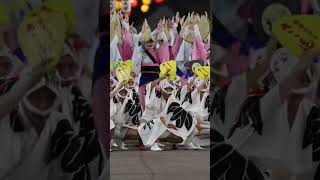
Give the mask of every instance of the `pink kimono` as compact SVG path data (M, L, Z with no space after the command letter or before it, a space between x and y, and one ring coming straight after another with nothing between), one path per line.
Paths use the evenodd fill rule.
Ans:
M235 77L233 76L239 75L247 71L248 69L248 57L240 55L240 45L241 45L238 41L238 43L233 44L226 54L225 58L225 62L226 62L230 78L231 77Z
M125 61L131 59L133 54L133 39L132 35L130 31L126 31L124 35L123 36L123 42L120 44L118 44L118 48L123 61Z
M162 63L170 60L170 58L169 45L167 41L164 41L161 45L159 49L157 49L149 50L149 53L153 56L157 63L144 63L142 57L140 57L141 65L141 75L139 81L139 96L141 105L143 110L144 110L145 106L145 101L146 85L150 82L155 80L159 78L159 66ZM154 72L158 72L158 73L154 73ZM150 71L149 73L147 72Z

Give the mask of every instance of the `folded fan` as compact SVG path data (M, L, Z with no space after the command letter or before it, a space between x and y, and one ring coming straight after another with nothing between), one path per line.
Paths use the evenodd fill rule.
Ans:
M57 64L63 51L64 43L66 37L67 31L67 21L65 15L59 12L43 6L39 8L34 9L31 13L26 16L20 26L18 32L18 40L21 46L21 48L28 60L30 64L34 66L40 64L44 60L48 60L48 64L45 68L51 69Z
M160 76L163 76L168 70L169 72L169 79L171 80L175 80L176 78L176 74L177 70L176 61L174 60L170 60L172 61L167 61L161 64L160 67Z

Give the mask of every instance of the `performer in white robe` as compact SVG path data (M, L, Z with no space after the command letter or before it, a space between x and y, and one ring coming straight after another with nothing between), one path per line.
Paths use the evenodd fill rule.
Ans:
M193 145L198 149L203 149L200 145L199 139L197 136L205 135L209 136L210 126L210 122L208 121L209 115L209 104L210 100L209 89L209 80L201 80L200 78L196 78L195 81L195 89L190 93L191 97L189 101L185 101L184 104L186 105L186 109L191 112L195 114L197 122L197 131L196 135L193 139Z
M196 121L193 114L185 110L185 107L181 106L179 102L175 98L173 94L175 87L172 81L168 80L161 76L158 80L152 82L147 85L146 104L146 108L141 119L143 123L139 126L138 131L143 143L147 147L151 147L151 150L156 151L162 150L161 149L158 144L157 140L162 140L176 144L184 142L188 142L187 145L191 146L190 138L189 137L193 135L196 125ZM156 88L157 84L161 87Z
M52 147L60 147L60 142L57 136L61 138L65 141L69 141L70 137L65 134L73 134L74 138L74 141L70 142L70 146L62 147L67 151L61 152L54 151L50 153L54 154L51 161L57 162L61 161L61 158L72 155L76 159L83 161L86 156L83 154L90 152L90 157L82 163L87 167L78 166L72 169L78 173L87 172L82 175L86 175L90 174L91 178L95 178L99 176L98 166L100 166L99 161L101 157L100 151L102 150L97 138L97 131L94 122L92 109L91 105L81 90L77 83L80 79L80 75L82 70L82 63L79 56L80 52L75 50L72 46L65 44L64 51L56 68L49 76L50 79L59 85L58 92L61 99L61 103L58 110L67 117L68 124L72 128L67 131L60 126L56 127L55 134L52 138L55 140L50 141ZM52 173L57 173L63 178L65 177L76 176L73 171L71 173L64 163L61 164L52 168ZM78 147L79 151L71 153L72 149L72 146L79 146L76 144L85 139L87 139L85 143ZM67 122L58 122L61 124L66 124Z
M61 114L56 111L59 104L59 98L55 84L47 83L43 77L42 80L35 86L27 91L25 97L19 104L16 109L7 114L1 121L1 133L5 133L1 137L3 143L9 141L11 145L6 148L7 152L2 152L4 153L2 158L11 158L0 162L6 162L5 168L1 169L0 175L1 179L9 180L30 179L40 180L41 179L48 179L50 170L49 169L50 165L48 165L48 152L51 136L59 119L64 118Z
M186 84L184 85L183 86L179 76L176 76L176 80L173 81L176 89L175 93L175 97L179 102L181 105L184 100L188 90L187 91L187 86Z
M116 94L113 98L111 102L111 105L114 113L112 117L111 117L115 124L115 133L114 137L118 146L120 145L121 149L126 149L123 144L123 141L129 139L138 139L138 134L137 129L140 122L139 120L142 114L141 106L140 105L135 103L131 96L130 91L127 87L128 86L123 86L118 90Z
M272 88L267 94L257 101L252 98L241 110L239 117L244 119L238 121L235 126L238 132L232 136L242 140L239 146L239 151L247 155L257 163L271 170L271 177L276 180L285 179L311 179L314 175L314 169L312 161L312 136L308 133L312 132L310 123L320 118L311 114L317 114L319 111L313 102L306 98L306 94L310 92L318 78L314 78L314 73L310 72L309 68L313 61L314 55L308 53L301 56L301 59L297 61L291 59L281 62L284 59L278 59L278 71L273 71L275 77L277 77L279 84ZM296 64L290 67L290 63ZM288 70L286 69L292 67Z

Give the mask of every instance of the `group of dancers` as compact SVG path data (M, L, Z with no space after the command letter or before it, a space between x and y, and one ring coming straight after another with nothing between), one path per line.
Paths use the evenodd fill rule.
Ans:
M16 38L21 28L13 29L10 21L6 23L0 23L0 140L1 144L0 157L0 179L8 180L31 179L35 180L64 179L98 179L102 173L105 155L98 139L97 131L94 122L94 115L92 107L90 84L81 85L81 82L92 81L86 62L94 62L94 56L84 56L88 54L95 54L97 47L90 49L79 46L79 42L84 42L84 38L75 32L67 33L62 41L62 50L61 54L55 54L50 40L45 44L33 44L33 53L21 47L21 43L26 43L25 39ZM40 21L43 29L39 30L38 21L29 22L28 31L23 33L24 37L33 37L28 40L44 43L45 36L39 36L39 32L46 32L55 33L56 29L44 29L51 20ZM53 56L57 57L57 65L48 68L48 64L52 64ZM42 10L58 14L48 6ZM37 13L33 17L43 18L42 14ZM34 58L39 58L40 62L34 64ZM22 24L29 19L25 18L23 22L15 22ZM41 9L42 4L35 8ZM8 37L7 34L13 35Z
M119 11L113 11L111 15L110 38L110 59L111 63L118 62L123 63L129 60L133 61L133 68L129 80L120 82L116 75L114 66L110 74L110 129L112 137L110 142L111 150L116 146L126 150L125 143L127 139L136 140L137 144L153 151L158 151L162 150L161 146L172 146L175 148L181 145L186 149L202 149L199 142L199 135L209 135L210 124L208 120L210 96L209 95L209 86L210 78L199 78L192 70L196 65L201 66L209 66L210 42L210 29L209 20L206 14L201 15L192 13L182 17L178 13L173 17L161 18L156 29L153 32L145 19L139 34L136 28L129 24L130 22L128 14ZM165 72L160 73L159 65L171 60L174 60L176 65L176 73L174 78L171 77L169 70Z
M215 78L212 78L212 103L210 116L212 149L211 154L214 179L232 179L232 177L244 177L244 179L300 180L305 179L319 179L319 123L320 116L319 101L319 80L320 74L319 51L309 50L300 55L294 55L273 36L263 47L258 48L250 47L248 55L240 55L239 43L234 43L230 49L224 48L218 44L214 45L215 58L211 68Z

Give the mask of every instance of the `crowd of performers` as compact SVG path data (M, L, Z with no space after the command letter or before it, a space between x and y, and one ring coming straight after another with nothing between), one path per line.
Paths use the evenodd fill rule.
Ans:
M319 154L319 124L320 120L319 97L319 77L320 73L319 52L310 50L305 52L300 56L294 56L287 48L282 46L274 36L265 45L257 48L253 46L248 49L248 55L240 54L240 43L236 42L229 48L225 48L215 43L214 48L216 55L210 70L214 73L213 81L211 114L210 114L212 145L211 155L213 158L211 162L214 179L232 179L238 177L245 179L256 179L289 180L320 179Z
M50 69L46 66L51 63L52 51L49 43L44 47L38 47L38 43L33 44L35 50L41 58L41 63L33 66L29 57L24 56L25 52L20 46L20 41L17 41L17 29L12 28L9 24L0 23L0 140L1 144L0 153L0 180L17 180L28 179L39 180L98 179L103 171L104 156L94 124L94 117L91 104L91 92L90 88L91 74L86 62L94 62L94 56L97 46L90 49L85 48L74 42L80 42L84 43L83 38L74 32L66 36L63 51L56 66ZM30 32L25 32L24 36L28 36L32 33L36 34L34 41L38 40L37 32L32 32L32 27ZM82 86L80 82L86 82L88 79L89 83ZM42 48L42 52L35 48Z
M110 56L111 62L132 60L134 66L129 81L123 82L118 81L114 69L110 74L110 129L112 137L110 143L111 147L117 146L126 150L125 141L129 139L136 140L137 144L153 151L158 151L162 150L162 146L171 145L175 148L182 146L186 149L202 149L199 142L199 136L204 135L209 135L210 124L208 120L210 96L209 95L209 77L205 79L201 79L192 72L192 64L193 60L197 60L198 65L209 65L210 43L210 28L208 18L206 14L202 15L190 13L186 16L180 17L179 12L173 17L160 19L157 28L152 31L146 19L142 26L141 32L137 32L136 28L129 24L129 19L128 15L122 12L113 11L111 15L111 21L110 36L111 42L110 46L111 52ZM175 79L169 79L169 71L161 75L159 65L170 60L176 60L177 74Z

